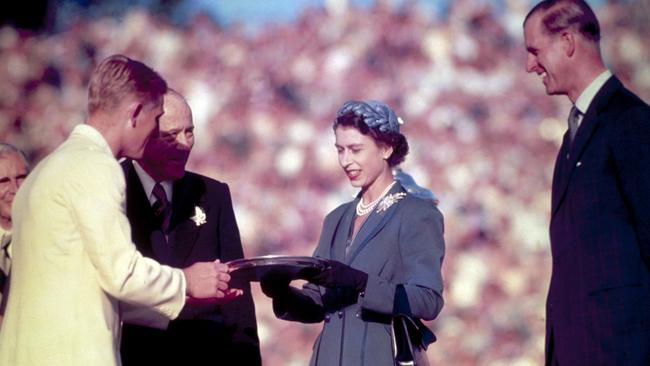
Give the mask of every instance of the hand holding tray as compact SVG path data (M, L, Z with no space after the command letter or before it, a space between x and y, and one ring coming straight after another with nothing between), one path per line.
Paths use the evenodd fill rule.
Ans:
M230 273L233 278L259 282L264 277L271 276L276 277L283 277L293 279L307 279L321 272L329 267L329 261L324 259L307 256L268 255L264 256L238 259L226 263L230 269Z

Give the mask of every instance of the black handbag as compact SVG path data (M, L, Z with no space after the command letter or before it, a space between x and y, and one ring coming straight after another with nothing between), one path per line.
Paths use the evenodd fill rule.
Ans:
M412 316L408 299L404 286L400 284L396 289L394 303L394 309L391 324L391 333L394 357L396 366L428 366L429 364L426 352L427 346L437 340L432 331L422 323L420 319L415 318Z

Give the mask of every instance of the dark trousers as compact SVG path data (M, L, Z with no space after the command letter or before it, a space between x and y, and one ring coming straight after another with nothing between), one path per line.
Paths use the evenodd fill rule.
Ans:
M122 366L145 366L150 365L154 366L197 365L218 365L239 364L234 360L230 360L228 349L231 345L231 340L224 326L209 320L178 320L171 322L166 331L140 326L125 324L123 329L121 346Z

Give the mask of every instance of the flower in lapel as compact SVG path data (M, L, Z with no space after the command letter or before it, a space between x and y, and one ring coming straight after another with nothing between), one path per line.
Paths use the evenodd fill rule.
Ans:
M390 207L405 196L406 196L406 193L402 192L398 192L400 193L396 193L385 196L378 204L377 208L377 212L387 211Z
M190 219L194 221L194 222L196 226L200 226L206 223L207 222L206 217L206 215L202 208L198 206L195 206L195 215Z

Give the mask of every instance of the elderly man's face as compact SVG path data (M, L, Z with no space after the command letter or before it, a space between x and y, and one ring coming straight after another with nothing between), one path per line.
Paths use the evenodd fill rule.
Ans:
M145 148L143 157L138 161L156 181L173 180L179 179L184 175L185 167L194 143L194 127L190 108L180 96L169 92L164 97L163 108L164 114L160 117L158 131L154 131Z
M11 216L11 209L15 194L27 175L27 170L24 159L15 152L8 152L0 155L0 217L5 220L10 220Z

